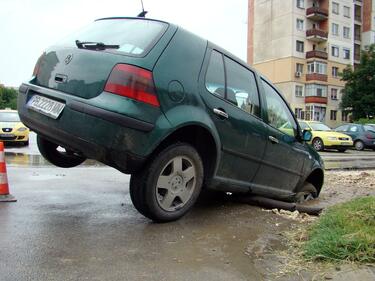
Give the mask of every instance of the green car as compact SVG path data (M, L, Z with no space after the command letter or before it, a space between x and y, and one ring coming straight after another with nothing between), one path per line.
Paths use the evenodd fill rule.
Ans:
M18 100L18 109L22 122L38 134L37 141L40 152L49 161L59 167L75 167L88 158L94 159L131 175L130 193L133 204L140 213L157 222L173 221L181 217L191 209L203 187L221 191L248 194L255 194L283 200L300 200L318 196L323 184L323 163L319 155L305 142L311 139L311 133L307 131L302 132L290 109L279 91L267 80L242 61L219 47L175 25L161 21L138 18L107 18L97 20L87 27L46 50L38 60L31 80L21 85Z

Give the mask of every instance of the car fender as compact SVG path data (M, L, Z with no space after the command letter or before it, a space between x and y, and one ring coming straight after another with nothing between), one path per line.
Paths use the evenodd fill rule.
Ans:
M156 123L156 126L160 128L164 126L164 131L162 135L149 149L151 153L166 139L172 134L176 131L184 127L194 125L199 126L205 129L210 133L213 138L216 145L216 150L217 160L215 164L215 174L221 157L221 145L220 138L215 125L206 111L205 111L199 107L192 105L181 105L169 109L168 111L164 112L164 115L168 121L169 125L168 128L165 128L166 124L164 118L160 118Z

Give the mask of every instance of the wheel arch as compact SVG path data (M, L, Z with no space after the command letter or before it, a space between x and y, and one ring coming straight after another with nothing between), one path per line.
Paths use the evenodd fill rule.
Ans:
M316 188L317 192L318 196L319 195L323 185L324 181L324 173L322 169L318 168L316 168L308 175L304 182L306 182L310 183Z
M203 164L204 168L204 176L205 180L212 178L215 173L217 166L218 161L220 158L220 146L218 137L204 124L198 123L190 123L186 124L182 124L163 138L153 150L151 154L148 158L152 157L165 148L172 144L180 142L183 143L187 143L193 146L198 152L202 159Z

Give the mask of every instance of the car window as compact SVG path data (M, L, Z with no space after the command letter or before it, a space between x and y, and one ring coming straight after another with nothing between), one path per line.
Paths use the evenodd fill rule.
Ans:
M283 132L291 136L295 136L295 132L297 131L297 125L288 107L284 101L280 96L276 90L266 82L263 79L262 82L264 88L266 101L267 103L267 107L268 121L271 126L278 129Z
M334 130L337 131L347 131L349 126L350 125L343 125L338 127Z
M358 127L356 126L351 126L349 130L351 132L357 132L358 131Z
M370 131L375 132L375 127L368 125L364 125L364 130L366 131Z
M225 58L225 67L226 71L227 83L226 99L248 113L258 116L260 116L259 97L254 73L236 62L226 57Z
M19 116L17 112L0 112L0 122L20 122L20 120Z
M205 83L207 90L213 94L217 95L223 98L225 98L225 82L224 65L222 55L216 51L212 51L208 67L206 74Z
M81 30L58 42L58 45L62 45L71 47L72 46L76 47L75 41L78 40L82 42L100 42L109 45L119 45L119 49L114 49L111 51L116 51L135 56L141 56L146 54L156 43L168 27L167 23L155 21L138 19L103 19L101 20L97 20Z
M331 128L324 124L319 122L314 122L310 123L310 125L312 129L312 130L317 131L331 131Z

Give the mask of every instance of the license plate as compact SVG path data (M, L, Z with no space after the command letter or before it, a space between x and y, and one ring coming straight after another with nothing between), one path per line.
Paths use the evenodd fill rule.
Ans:
M27 107L33 110L43 114L56 120L61 113L65 106L65 104L45 97L37 95L33 95L35 96L32 96L27 105Z
M341 145L350 145L350 143L348 142L341 142Z
M14 136L14 134L0 134L0 137L3 138L13 138Z

